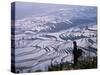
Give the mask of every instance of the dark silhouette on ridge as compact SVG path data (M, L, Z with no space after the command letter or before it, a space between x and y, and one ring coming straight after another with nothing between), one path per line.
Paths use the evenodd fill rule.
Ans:
M77 42L75 40L73 43L73 55L74 61L74 65L76 65L78 61L78 59L82 54L82 50L77 48Z

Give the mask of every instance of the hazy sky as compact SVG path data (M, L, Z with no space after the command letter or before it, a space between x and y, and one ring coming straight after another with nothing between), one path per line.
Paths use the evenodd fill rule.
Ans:
M65 11L70 11L71 10L77 12L79 12L81 10L83 12L84 12L84 8L85 8L85 12L88 13L96 13L96 8L95 7L85 6L80 6L68 5L54 4L48 4L38 3L24 2L16 2L16 3L12 3L12 11L14 12L13 10L15 9L17 11L15 11L15 15L16 19L19 19L31 16L32 15L36 15L34 16L44 14L49 12L56 11L60 9L68 9ZM12 15L12 20L14 16L12 12L13 17ZM14 9L14 4L15 4L15 8ZM88 9L89 7L89 11Z

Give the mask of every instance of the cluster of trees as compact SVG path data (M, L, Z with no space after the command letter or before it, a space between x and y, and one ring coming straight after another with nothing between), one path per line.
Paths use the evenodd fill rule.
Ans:
M77 36L79 35L76 36L74 35L71 35L67 36L63 37L65 36L59 36L61 39L66 40L74 40L83 38L87 38L87 36L81 35Z

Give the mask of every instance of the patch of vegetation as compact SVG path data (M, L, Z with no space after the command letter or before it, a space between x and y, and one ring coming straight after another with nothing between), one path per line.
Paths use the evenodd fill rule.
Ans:
M67 63L63 63L56 65L51 65L48 70L49 71L58 71L67 70L71 70L84 69L90 69L97 68L97 57L92 57L94 58L87 58L84 60L79 60L76 65ZM89 60L88 61L88 59L89 59Z

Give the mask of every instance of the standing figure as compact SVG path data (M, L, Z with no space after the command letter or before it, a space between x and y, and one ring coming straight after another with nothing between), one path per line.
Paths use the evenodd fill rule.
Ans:
M74 61L74 65L76 65L78 61L77 53L78 49L77 51L77 44L75 40L73 43L73 55Z

